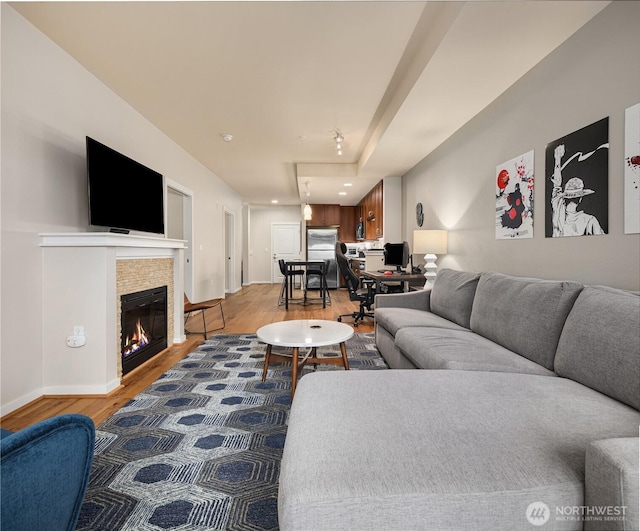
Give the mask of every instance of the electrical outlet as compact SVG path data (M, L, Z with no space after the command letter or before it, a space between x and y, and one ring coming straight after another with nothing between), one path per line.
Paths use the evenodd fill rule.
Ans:
M74 326L73 333L74 336L84 336L84 327L82 326Z

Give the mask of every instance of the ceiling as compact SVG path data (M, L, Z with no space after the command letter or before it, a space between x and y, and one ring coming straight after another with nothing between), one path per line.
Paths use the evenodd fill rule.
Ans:
M610 2L535 0L531 1L409 2L396 1L316 2L307 1L169 2L13 2L13 7L178 144L238 192L246 203L296 205L306 201L308 189L310 203L356 204L382 177L403 175L595 15ZM338 157L334 138L337 130L344 134L343 155ZM233 136L231 143L223 140L225 133Z

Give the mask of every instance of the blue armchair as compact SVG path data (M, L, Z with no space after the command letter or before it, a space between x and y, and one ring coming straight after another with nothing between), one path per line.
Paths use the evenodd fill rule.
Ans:
M58 531L75 529L90 475L95 443L95 428L92 420L84 415L66 414L42 421L15 433L5 430L0 432L0 488L1 496L0 519L2 531L49 530Z

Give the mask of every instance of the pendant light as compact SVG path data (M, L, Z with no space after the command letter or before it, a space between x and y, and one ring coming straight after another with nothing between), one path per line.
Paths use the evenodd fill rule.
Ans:
M309 187L309 181L305 181L306 193L306 203L303 210L303 216L305 221L308 221L312 219L312 210L310 205L309 204L309 194L310 196Z

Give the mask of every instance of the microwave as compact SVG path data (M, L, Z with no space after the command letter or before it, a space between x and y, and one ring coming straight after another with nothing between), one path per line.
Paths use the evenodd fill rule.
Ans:
M347 250L345 254L348 256L356 257L360 254L359 253L357 245L354 245L346 244Z

